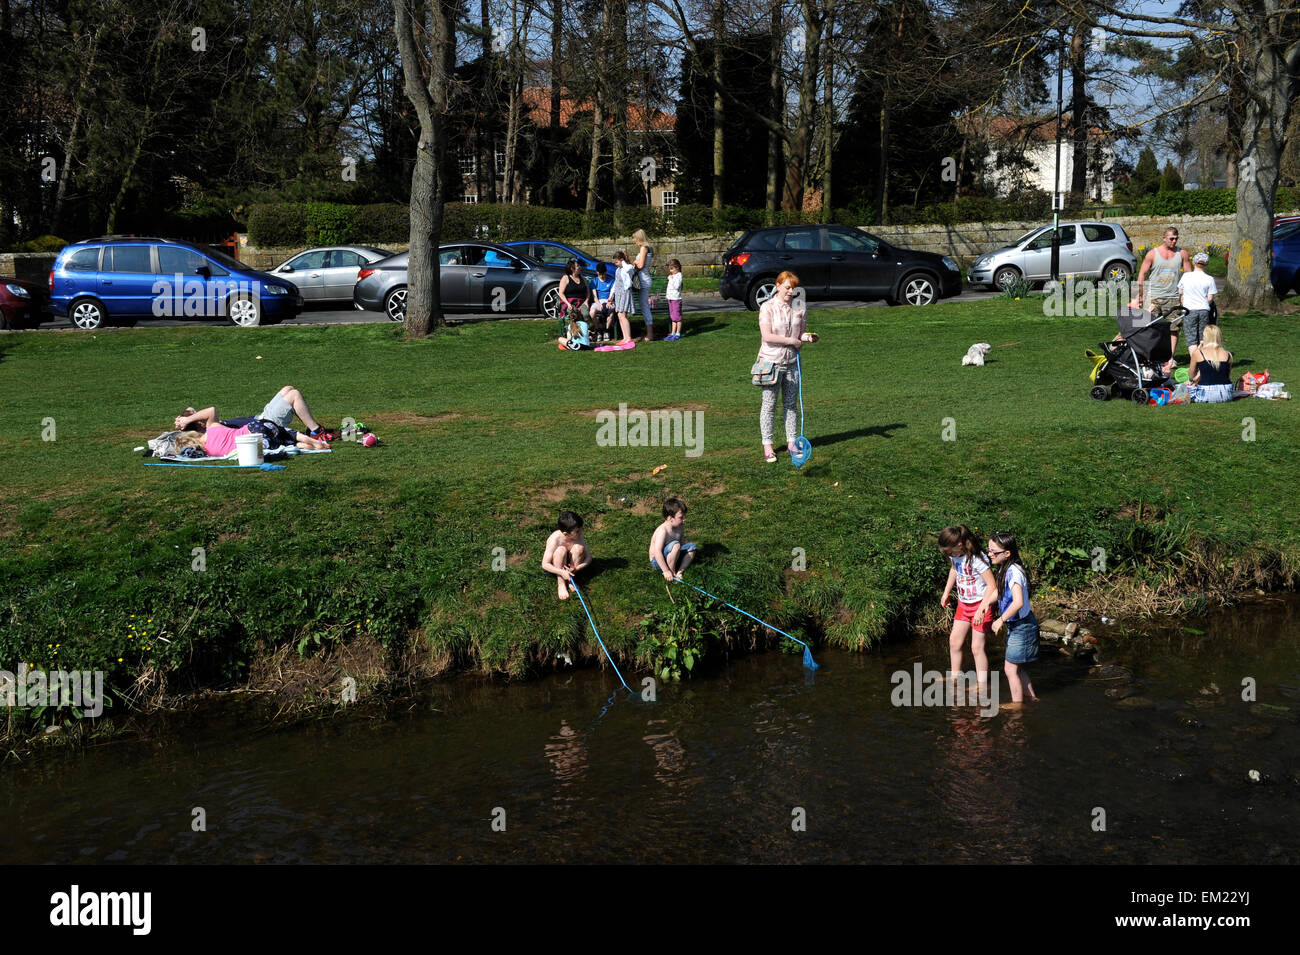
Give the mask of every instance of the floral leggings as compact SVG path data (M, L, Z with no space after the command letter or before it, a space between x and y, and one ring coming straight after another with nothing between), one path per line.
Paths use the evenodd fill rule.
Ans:
M782 390L787 442L792 442L798 437L797 416L797 403L799 379L797 368L793 365L776 365L776 382L770 386L762 386L762 401L760 413L760 424L762 443L772 445L773 439L778 388Z

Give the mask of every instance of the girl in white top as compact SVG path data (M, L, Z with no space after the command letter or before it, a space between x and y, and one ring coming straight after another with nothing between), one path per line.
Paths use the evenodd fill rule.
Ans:
M755 364L772 363L776 379L770 384L761 385L762 401L760 412L760 427L764 459L769 464L777 460L773 445L777 391L781 388L785 413L785 430L788 442L787 449L793 454L798 433L797 408L798 376L796 357L803 343L815 341L817 336L805 333L806 309L793 305L795 290L800 282L794 272L784 271L777 277L775 294L763 303L758 316L762 341Z
M668 271L668 278L666 294L671 325L670 332L664 341L675 341L680 339L681 335L682 309L682 294L683 276L681 270L681 264L676 258L669 260Z
M639 250L633 263L637 272L640 288L635 294L645 323L645 341L654 341L653 319L650 303L650 293L652 281L651 264L654 250L648 245L648 237L643 229L638 229L632 236L633 242L638 245Z
M990 608L998 600L998 590L994 575L977 539L966 525L946 527L938 536L939 548L952 564L941 600L941 607L946 609L954 586L958 589L958 603L950 636L950 677L956 677L961 671L964 644L967 633L971 633L971 649L975 664L981 697L988 684L988 661L985 649L985 636L991 616Z
M611 290L614 308L618 315L621 333L620 346L630 347L632 343L628 314L632 309L633 298L631 287L632 264L628 262L624 252L620 250L614 253L613 260L616 270L615 278Z

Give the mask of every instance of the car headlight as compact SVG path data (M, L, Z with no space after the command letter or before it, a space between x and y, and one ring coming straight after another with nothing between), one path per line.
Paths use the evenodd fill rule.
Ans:
M286 295L290 294L288 289L286 287L278 285L265 285L265 290L268 294L275 295Z
M977 269L983 267L987 263L989 256L985 255L977 258L972 265L972 269Z
M10 293L19 298L30 298L30 294L27 289L19 285L6 283L6 288Z
M942 261L946 268L953 272L960 273L960 267L956 260L950 257L944 256Z

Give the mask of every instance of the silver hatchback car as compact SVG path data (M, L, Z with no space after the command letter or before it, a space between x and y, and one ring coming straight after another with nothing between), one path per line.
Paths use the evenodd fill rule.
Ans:
M1121 226L1109 222L1080 221L1061 223L1059 273L1063 276L1070 275L1126 283L1133 277L1137 267L1131 241ZM1048 225L1027 232L1010 245L980 256L971 266L967 277L970 284L1006 289L1018 281L1039 282L1051 280L1052 227Z

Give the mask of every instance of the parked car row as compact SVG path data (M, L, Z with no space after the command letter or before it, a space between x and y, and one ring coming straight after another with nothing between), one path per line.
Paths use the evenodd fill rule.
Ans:
M112 319L148 317L226 317L239 326L253 326L294 317L307 303L352 302L357 308L383 311L394 321L405 320L408 255L365 246L345 246L309 249L266 272L250 268L218 250L190 243L151 237L106 237L67 245L57 256L48 281L50 308L82 329L93 329ZM441 305L451 312L538 312L554 319L560 311L558 287L568 260L600 264L579 250L557 243L515 243L511 246L482 242L444 244L439 248ZM0 304L11 325L40 323L40 297L17 280L0 286ZM519 250L542 246L559 264L537 261Z
M383 312L393 321L405 320L409 256L365 245L310 248L266 272L250 268L218 250L190 243L149 237L106 237L67 245L57 256L46 291L33 282L0 279L0 309L7 327L37 326L46 311L67 316L78 328L95 329L109 319L143 317L226 317L242 327L293 318L307 303L351 301L356 308ZM860 229L836 225L800 225L747 230L724 255L718 293L756 310L774 293L776 277L786 269L797 274L807 300L884 300L894 304L924 305L961 293L963 276L952 257L898 247ZM440 302L445 311L560 314L558 287L567 261L578 260L588 281L601 261L577 248L556 241L524 240L506 243L462 242L439 246ZM1138 266L1128 235L1114 222L1080 221L1060 224L1060 273L1127 283ZM1041 282L1051 278L1051 225L1030 230L1008 246L979 256L968 271L970 284L1005 289L1018 281ZM1300 220L1293 217L1275 222L1271 278L1279 297L1300 289Z

